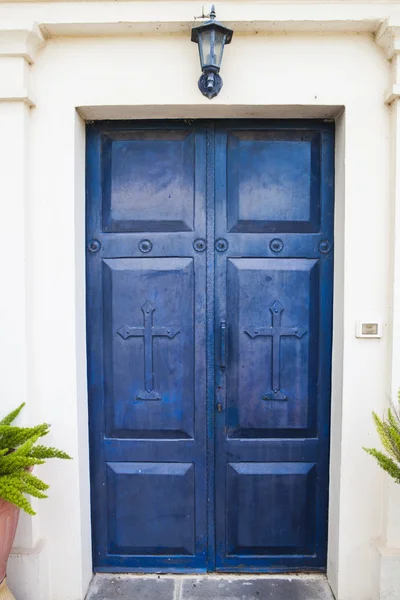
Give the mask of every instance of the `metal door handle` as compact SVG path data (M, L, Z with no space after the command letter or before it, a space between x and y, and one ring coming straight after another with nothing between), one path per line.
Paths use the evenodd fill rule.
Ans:
M222 320L220 323L220 340L221 344L220 349L221 353L220 360L220 367L223 371L224 370L226 366L226 334L227 326L226 321Z

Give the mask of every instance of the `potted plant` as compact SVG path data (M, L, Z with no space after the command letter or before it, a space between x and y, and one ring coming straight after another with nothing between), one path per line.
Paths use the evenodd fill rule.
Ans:
M34 466L44 464L46 460L52 458L71 459L66 453L57 449L38 444L38 440L49 433L50 426L46 423L31 427L19 427L12 424L20 413L25 404L23 404L0 421L0 600L16 600L8 588L6 582L6 569L9 556L14 540L21 508L30 515L35 515L33 508L25 494L39 498L47 498L45 491L50 487L32 473Z
M392 402L388 411L387 418L380 419L377 414L373 411L373 417L377 431L383 446L387 454L374 448L364 448L364 450L373 456L377 461L380 467L384 470L398 483L400 483L400 391L398 394L398 404L397 408Z

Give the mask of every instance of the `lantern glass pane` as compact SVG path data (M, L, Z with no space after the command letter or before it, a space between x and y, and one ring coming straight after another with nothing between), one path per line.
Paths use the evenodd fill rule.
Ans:
M210 56L211 52L211 30L205 30L200 33L198 41L200 57L202 67L209 65Z
M201 32L198 40L200 57L202 68L209 66L213 66L219 69L221 65L223 51L225 38L225 34L223 32L213 29L209 29Z
M215 45L214 49L215 61L215 65L219 68L221 65L224 46L225 38L225 33L224 33L220 31L216 31L215 34Z

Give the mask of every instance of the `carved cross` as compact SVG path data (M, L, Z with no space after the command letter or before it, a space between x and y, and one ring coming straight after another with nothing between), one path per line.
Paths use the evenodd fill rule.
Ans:
M280 341L282 336L295 336L299 338L303 337L308 330L302 326L285 327L281 327L281 319L284 308L277 300L268 308L272 314L272 326L268 327L263 327L251 326L244 331L249 337L253 339L258 336L265 336L272 337L272 390L263 397L266 400L286 400L287 398L282 392L280 388Z
M161 394L154 390L153 346L153 338L156 336L164 336L172 339L180 332L176 328L170 327L153 327L153 314L156 309L148 299L141 308L144 315L144 327L132 327L125 325L118 329L117 333L125 340L131 337L144 337L144 370L145 390L139 392L136 398L139 400L162 400Z

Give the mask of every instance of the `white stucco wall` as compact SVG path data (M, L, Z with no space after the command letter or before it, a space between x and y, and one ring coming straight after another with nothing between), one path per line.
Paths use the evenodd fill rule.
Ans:
M363 32L237 33L225 53L222 70L224 89L212 103L201 96L197 88L199 69L197 49L185 32L139 35L116 31L114 36L100 36L98 23L92 36L49 38L29 69L29 102L0 102L0 196L2 200L3 225L0 240L5 291L0 300L1 411L27 398L26 422L46 420L52 423L51 440L75 457L71 463L51 462L39 471L51 485L50 498L37 504L38 517L21 519L15 554L10 560L9 579L21 600L83 600L91 575L90 506L88 451L85 328L85 118L308 117L334 118L337 123L336 164L335 280L330 510L328 576L338 600L381 600L397 596L382 595L381 574L399 568L400 558L389 552L391 563L385 562L377 546L387 549L388 531L392 532L389 547L400 547L400 525L385 522L394 493L386 494L387 480L361 448L377 443L370 411L382 413L392 388L390 323L392 314L394 222L392 143L393 111L383 100L390 81L390 66L366 24ZM0 5L0 20L45 22L68 15L74 35L85 4L99 5L99 14L109 10L108 3L26 4ZM357 319L380 320L385 324L382 340L364 340L355 338L355 323ZM156 22L163 10L163 2L138 3L139 12L146 9ZM231 5L237 16L243 9L257 16L257 5ZM386 15L371 7L369 13L375 24ZM192 4L190 15L201 12L201 5ZM225 19L223 2L218 17ZM46 29L56 35L56 25Z

